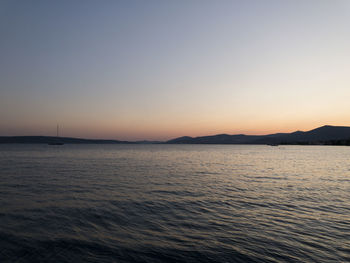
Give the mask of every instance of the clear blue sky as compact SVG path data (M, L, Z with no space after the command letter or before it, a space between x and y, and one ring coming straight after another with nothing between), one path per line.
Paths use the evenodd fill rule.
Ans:
M55 135L56 123L61 125L62 136L126 139L166 139L184 135L193 136L220 133L236 133L259 134L314 128L323 124L350 125L350 1L329 0L253 1L248 0L236 1L189 1L61 1L0 0L0 135Z

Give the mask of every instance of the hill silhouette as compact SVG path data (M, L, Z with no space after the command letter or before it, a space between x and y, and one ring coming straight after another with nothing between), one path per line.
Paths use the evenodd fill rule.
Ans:
M350 145L350 127L344 126L334 126L327 125L308 131L298 131L290 133L279 133L264 135L249 135L239 134L235 135L221 134L209 136L193 137L185 136L173 139L165 142L155 141L124 141L116 140L94 139L89 139L65 137L41 136L0 136L0 144L10 143L27 144L47 144L58 141L65 144L146 144L157 144L161 143L172 144L273 144L288 144L311 145Z
M234 135L221 134L217 135L196 137L188 137L188 136L177 138L167 141L170 144L286 144L319 145L350 145L350 127L342 126L334 126L326 125L306 132L300 131L289 133L280 133L265 135L246 135L242 134Z

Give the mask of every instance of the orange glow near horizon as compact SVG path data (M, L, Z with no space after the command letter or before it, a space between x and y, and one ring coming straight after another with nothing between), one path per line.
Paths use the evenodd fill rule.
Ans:
M252 123L253 122L236 125L221 123L210 122L204 123L195 123L191 126L188 122L177 125L164 124L160 126L145 123L141 126L136 124L118 125L111 123L103 123L79 125L64 123L60 123L60 136L65 137L71 137L95 139L106 139L127 140L131 141L140 140L150 140L163 141L183 136L189 136L194 137L221 134L230 134L263 135L277 133L290 133L298 130L307 131L324 125L345 126L350 126L350 120L340 120L333 122L326 122L318 121L310 122L306 120L303 122L299 121L291 122L286 121L279 124L275 122L267 123L260 122ZM46 125L39 125L34 129L28 126L14 127L12 130L8 129L8 134L2 134L7 136L24 135L34 135L55 136L56 130L54 122L50 127ZM16 132L17 130L26 131L20 133Z

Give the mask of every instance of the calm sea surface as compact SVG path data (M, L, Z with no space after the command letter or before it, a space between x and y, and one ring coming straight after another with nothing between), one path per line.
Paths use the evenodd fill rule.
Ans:
M302 146L206 145L69 145L59 146L37 145L0 145L0 262L350 262L350 147Z

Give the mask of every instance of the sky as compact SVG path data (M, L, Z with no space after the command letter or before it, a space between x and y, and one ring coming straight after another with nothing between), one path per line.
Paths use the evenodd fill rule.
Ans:
M0 135L56 135L56 124L60 125L61 136L131 140L164 140L186 135L195 136L218 134L262 134L308 130L324 125L350 125L350 0L332 0L264 0L218 1L194 0L162 1L145 0L115 1L109 0L93 1L64 0L56 1L24 0L0 0Z

